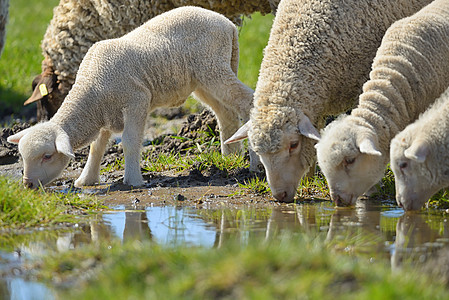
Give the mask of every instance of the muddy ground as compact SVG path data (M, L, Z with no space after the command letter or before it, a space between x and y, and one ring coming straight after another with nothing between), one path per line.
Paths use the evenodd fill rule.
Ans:
M122 184L123 171L112 171L105 173L101 176L102 183L96 186L79 189L73 188L73 183L80 173L86 162L89 147L75 151L76 157L70 164L62 176L47 188L64 191L69 190L86 193L94 193L101 197L106 205L114 205L119 204L144 206L153 205L194 205L198 206L233 205L249 204L254 205L277 205L270 194L260 195L251 194L248 190L237 186L255 176L263 177L264 173L252 174L246 167L230 171L222 171L214 166L203 169L199 165L182 172L171 171L161 172L148 172L143 174L147 183L145 187L133 188ZM219 140L219 134L216 120L212 113L206 110L198 114L187 114L182 109L169 109L156 112L152 117L147 129L143 151L149 151L151 158L155 158L161 154L179 153L185 157L199 154L200 150L196 144L209 145L201 151L220 151L219 143L212 143ZM7 137L31 126L30 122L16 122L12 126L0 129L0 175L5 175L20 179L22 172L22 165L17 146L6 142ZM118 139L111 141L104 156L102 165L106 166L123 157L123 150Z

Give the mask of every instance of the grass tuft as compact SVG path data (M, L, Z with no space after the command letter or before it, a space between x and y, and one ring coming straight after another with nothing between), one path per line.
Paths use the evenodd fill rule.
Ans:
M76 284L68 285L83 287L58 290L60 298L71 299L214 299L220 298L235 299L325 299L331 297L335 299L415 299L417 294L424 299L444 299L447 295L446 289L436 281L431 281L425 274L407 269L392 273L389 265L382 262L374 262L364 258L357 259L350 255L333 251L332 246L326 243L323 234L313 237L302 234L285 232L276 238L265 240L253 240L243 246L237 241L229 241L217 249L209 249L201 247L169 247L157 245L151 242L129 242L122 245L118 242L91 246L64 253L56 253L44 259L45 273L40 273L41 278L54 281L77 280ZM90 275L86 281L86 274Z
M49 226L61 223L76 222L77 218L76 216L80 211L85 212L98 211L103 207L96 198L90 197L80 197L79 195L71 193L67 194L53 193L48 193L41 190L29 190L24 188L16 181L4 177L0 177L0 227L4 230L29 228L39 226Z

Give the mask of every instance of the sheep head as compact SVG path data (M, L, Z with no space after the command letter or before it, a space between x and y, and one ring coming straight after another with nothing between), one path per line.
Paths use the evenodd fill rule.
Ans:
M26 187L31 188L37 188L41 185L45 185L57 178L68 164L70 159L75 157L70 142L68 135L59 127L48 122L38 124L9 137L7 142L18 144L19 151L22 157L24 169L23 176L23 182Z
M345 120L347 116L343 116L331 123L322 133L322 138L316 146L317 152L318 163L327 180L332 200L339 206L344 205L354 205L357 198L365 193L383 177L384 172L384 168L387 162L386 155L383 155L379 148L377 136L371 131L364 127Z
M37 102L37 118L39 122L48 120L56 113L67 95L71 87L58 81L57 77L52 68L50 67L45 69L42 73L35 77L32 83L33 94L23 103L26 105Z
M268 182L273 195L278 201L287 202L292 202L294 198L300 180L309 169L314 156L314 144L320 137L318 132L307 116L302 113L296 125L291 122L287 122L277 128L275 124L266 122L265 123L269 128L263 128L255 127L251 121L250 121L243 126L231 137L224 143L236 142L249 136L250 145L254 151L258 154L265 169Z
M431 196L446 186L449 181L449 171L442 168L445 162L435 159L435 151L437 147L433 146L431 142L422 137L416 136L416 131L406 131L401 133L391 141L390 161L390 165L395 177L396 200L398 205L402 207L405 211L418 210L424 205ZM446 148L438 152L446 156Z

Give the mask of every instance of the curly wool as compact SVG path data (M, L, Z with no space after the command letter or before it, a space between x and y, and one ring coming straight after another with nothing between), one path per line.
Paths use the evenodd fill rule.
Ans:
M363 92L359 98L359 104L349 116L335 121L323 131L321 139L317 146L319 164L327 179L333 200L351 204L383 177L385 169L390 159L390 142L397 133L418 118L419 114L425 111L449 85L449 14L449 3L445 0L435 0L415 14L397 21L387 30L374 60L369 80L363 85Z
M415 122L407 126L404 130L397 134L391 142L391 149L390 153L391 167L395 175L396 195L397 203L407 210L420 209L425 202L435 193L439 190L449 185L449 89L447 89Z
M282 130L285 124L289 124L293 127L297 127L295 125L296 121L299 117L296 110L292 107L281 106L273 104L269 105L264 107L260 110L253 114L253 120L256 120L252 128L250 141L252 148L254 151L258 152L262 151L272 153L277 151L277 145L281 144ZM267 115L271 115L273 122L263 122L263 120ZM254 139L258 141L258 143L251 143Z
M380 151L388 156L391 139L401 130L416 119L445 91L449 84L449 21L449 2L442 0L435 1L411 17L405 18L393 24L386 34L374 60L370 79L364 86L364 90L360 98L358 107L354 109L347 121L359 127L364 127L379 139Z
M43 71L47 68L53 68L58 80L64 85L66 92L73 85L79 66L88 49L97 41L120 37L134 29L155 16L180 6L193 5L217 11L225 15L236 23L241 23L240 15L249 15L257 11L265 14L270 12L276 7L279 0L262 0L242 1L236 0L216 1L194 0L190 1L180 0L159 0L155 1L135 0L110 0L106 1L94 0L61 0L60 4L54 8L54 15L42 41L42 47L44 59L42 66Z
M247 133L252 145L259 152L274 152L280 148L281 135L285 130L287 120L293 124L298 124L300 120L293 118L302 116L297 111L303 112L318 129L324 127L324 118L328 115L341 113L354 105L363 84L368 78L371 62L386 30L394 21L412 14L431 2L430 0L404 0L400 1L378 0L374 1L316 0L301 1L293 0L283 0L279 5L265 52L255 93L254 108L251 114L252 127ZM314 149L307 149L304 154L314 156ZM313 157L307 157L307 161L313 161ZM313 147L313 142L308 147Z

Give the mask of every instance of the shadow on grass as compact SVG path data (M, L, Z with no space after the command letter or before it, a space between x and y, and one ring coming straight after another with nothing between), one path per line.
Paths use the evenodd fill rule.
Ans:
M9 122L9 120L18 118L20 119L29 120L36 117L36 103L27 106L23 106L23 102L27 99L29 95L18 93L12 89L6 88L0 85L0 119L1 123Z

